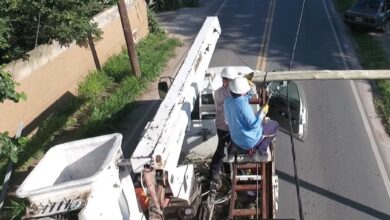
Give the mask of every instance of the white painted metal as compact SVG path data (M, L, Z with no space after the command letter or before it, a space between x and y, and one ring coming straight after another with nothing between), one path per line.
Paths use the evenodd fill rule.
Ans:
M237 181L254 181L259 180L260 182L261 178L261 175L250 175L240 174L242 175L237 175L236 178ZM259 172L260 174L260 171Z
M277 175L273 175L272 178L272 183L273 207L273 218L276 218L277 210L278 212L279 196L279 180Z
M142 172L144 165L149 164L158 169L170 170L176 168L180 153L185 133L190 120L190 116L196 97L202 89L202 83L217 41L220 35L221 31L220 25L217 17L208 17L204 23L191 48L170 89L152 121L145 132L131 158L132 167L136 173Z
M45 155L16 191L16 195L22 198L34 198L34 196L41 196L46 193L50 194L56 191L66 190L71 187L73 189L86 186L94 181L101 171L113 165L117 156L120 155L121 149L120 147L122 139L122 134L114 134L70 142L52 147Z
M247 66L231 66L236 70L244 75L246 75L255 72L254 70ZM207 73L210 73L220 75L220 73L223 71L221 70L227 66L222 66L220 67L212 67L208 68Z
M79 215L80 219L140 219L144 218L142 213L138 207L138 204L129 170L125 168L120 170L116 164L118 159L123 158L121 147L122 134L112 134L93 138L86 139L70 142L52 147L45 155L16 191L16 195L21 198L28 198L31 205L28 210L30 217L46 216L58 213L75 210L82 209Z
M118 167L114 166L103 175L100 175L98 180L93 183L93 190L91 194L88 198L88 204L78 213L79 220L97 220L116 219L120 220L124 219L147 220L138 204L138 202L133 183L129 174L127 167L122 167L123 171L120 171Z
M182 155L184 155L187 160L194 162L204 162L206 158L210 158L213 154L217 146L218 140L216 133L215 121L213 119L209 120L192 120L190 130L186 134L183 144L182 151ZM206 140L203 139L202 129L206 129L207 133Z
M185 200L189 205L190 203L191 192L192 186L192 181L194 177L195 179L194 172L194 168L192 164L188 165L186 165L177 167L173 169L168 172L168 179L169 183L172 193L173 197L178 198Z

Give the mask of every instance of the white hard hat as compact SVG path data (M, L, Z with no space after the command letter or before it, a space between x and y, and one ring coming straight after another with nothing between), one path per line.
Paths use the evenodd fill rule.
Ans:
M250 89L249 83L248 82L246 78L242 77L237 77L239 78L235 78L232 82L229 83L229 88L231 92L238 94L242 94L247 93Z
M240 74L234 67L224 67L221 73L221 78L225 78L233 80L233 79L237 78Z

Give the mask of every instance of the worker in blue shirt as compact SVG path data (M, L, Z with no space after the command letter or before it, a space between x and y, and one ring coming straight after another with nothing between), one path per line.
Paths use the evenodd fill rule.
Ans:
M254 114L253 110L248 101L247 92L251 90L247 80L242 77L240 77L233 80L229 85L231 96L225 99L224 105L225 113L225 118L229 128L232 141L241 149L246 150L256 149L255 154L259 159L263 159L267 157L267 145L265 146L261 144L265 136L269 137L271 135L276 133L279 126L277 122L272 120L267 120L265 132L263 132L263 120L267 113L270 106L266 105L259 111Z

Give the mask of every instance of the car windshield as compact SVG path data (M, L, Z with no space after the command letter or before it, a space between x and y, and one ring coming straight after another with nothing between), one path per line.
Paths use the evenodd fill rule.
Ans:
M360 8L377 9L380 5L381 1L379 0L359 0L357 4L358 7Z

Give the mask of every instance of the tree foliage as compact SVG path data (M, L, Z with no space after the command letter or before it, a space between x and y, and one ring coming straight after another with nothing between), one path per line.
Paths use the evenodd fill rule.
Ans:
M25 99L27 95L15 91L15 87L19 84L14 81L11 74L2 70L1 65L17 58L26 57L25 53L34 48L36 45L50 43L54 40L58 41L62 46L68 46L75 41L78 45L87 47L89 35L95 40L101 38L102 32L95 21L91 21L92 17L108 6L116 3L116 0L0 0L0 104L7 100L17 102L21 99ZM15 163L21 146L26 142L27 138L13 138L9 137L8 132L0 133L0 158L8 158Z
M96 22L91 21L93 16L115 2L114 0L63 0L59 1L55 0L0 0L0 63L8 62L13 59L22 57L28 51L34 48L36 41L37 29L38 31L38 44L49 43L56 39L62 45L67 46L74 41L79 45L84 46L88 46L88 35L90 35L95 39L100 39L102 32L98 27Z
M13 138L9 137L8 132L0 132L0 158L9 158L12 162L16 163L18 158L17 157L22 145L27 142L27 138L21 137L17 138ZM14 81L11 74L7 72L2 70L0 66L0 103L2 103L6 100L10 100L14 102L18 102L22 99L26 99L26 95L22 92L20 93L15 91L15 87L19 84Z
M9 158L15 164L18 160L18 154L21 150L23 145L27 144L28 139L25 137L14 138L10 138L7 132L1 133L0 131L0 158Z
M7 72L3 71L0 67L0 103L2 103L7 99L17 102L21 99L26 99L26 97L25 93L21 92L21 93L15 91L15 87L16 85L17 87L18 83L14 81L11 74Z

